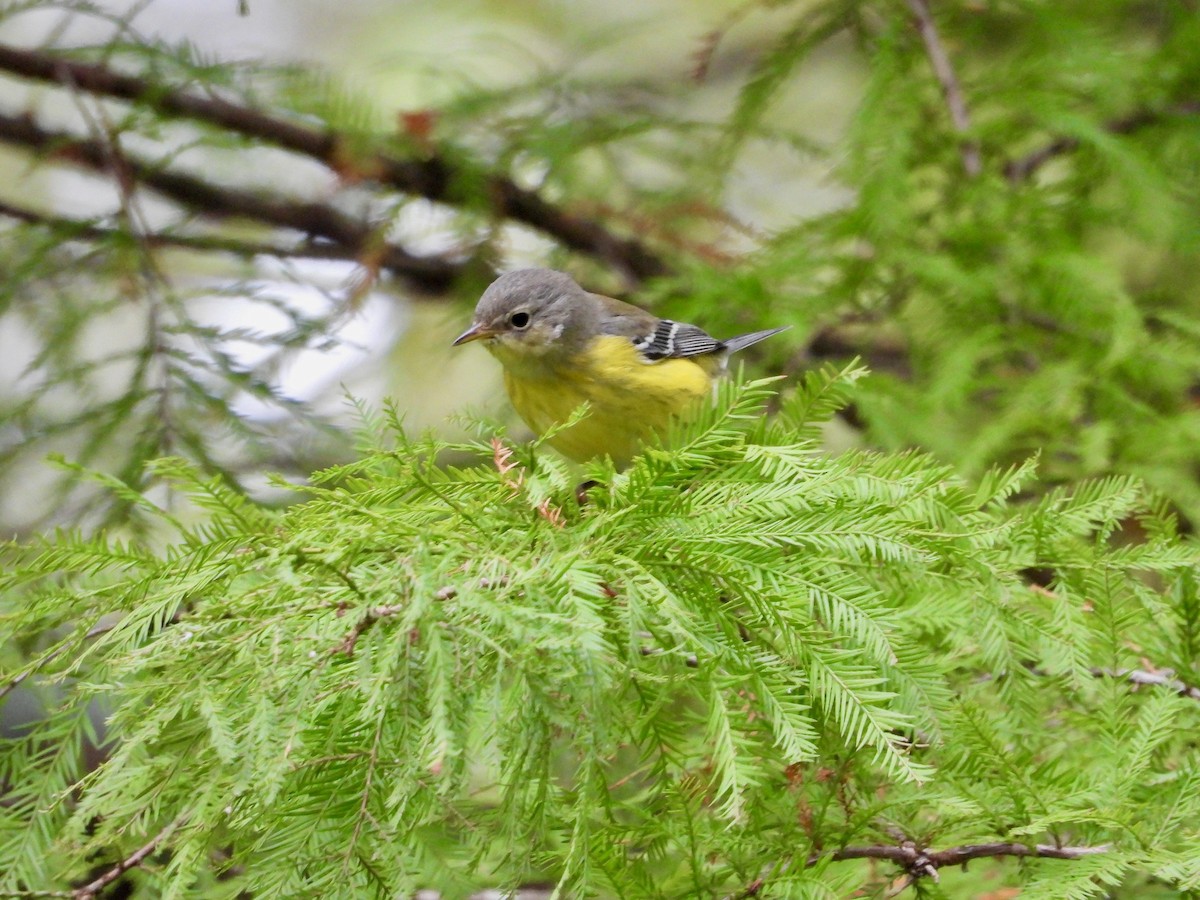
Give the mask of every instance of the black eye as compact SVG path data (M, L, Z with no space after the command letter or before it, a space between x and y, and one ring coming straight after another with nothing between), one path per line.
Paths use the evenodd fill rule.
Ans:
M509 318L509 323L513 328L520 329L524 329L530 324L530 318L529 312L519 311L511 314Z

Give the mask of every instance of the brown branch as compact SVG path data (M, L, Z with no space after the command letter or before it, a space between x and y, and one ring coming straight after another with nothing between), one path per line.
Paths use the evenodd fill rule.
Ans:
M1000 857L1033 857L1071 860L1109 852L1109 845L1072 847L1041 844L1032 845L1010 842L965 845L938 851L918 848L910 842L899 845L850 846L829 853L815 852L808 857L807 865L812 866L824 858L839 861L854 859L879 859L893 862L926 875L943 867L963 864L974 859Z
M139 239L152 248L175 248L200 252L226 253L243 258L266 256L281 258L302 258L354 262L362 257L357 249L330 243L319 244L306 241L291 246L229 238L213 235L188 235L163 232L150 232L139 235ZM99 226L93 221L56 216L0 201L0 216L43 227L65 239L88 239L100 241L129 236L125 229Z
M1030 845L1012 842L1001 842L958 846L939 851L919 848L912 841L904 841L896 845L849 846L833 851L815 851L807 858L806 867L813 867L823 860L840 861L859 859L872 859L892 862L904 868L906 876L895 888L893 895L923 877L929 877L937 882L939 868L962 865L974 859L1006 857L1031 857L1066 860L1074 860L1110 851L1109 845L1066 847L1046 844ZM768 875L756 879L739 892L729 896L726 900L742 900L759 895L768 882Z
M838 861L861 859L872 859L892 862L902 867L906 877L895 885L888 895L893 896L923 877L931 877L935 882L939 879L938 870L947 866L963 865L974 859L1009 857L1030 857L1065 860L1075 860L1108 852L1109 845L1087 846L1029 845L1013 842L1004 842L964 845L941 850L921 849L911 840L894 845L851 846L832 851L816 851L810 854L805 863L806 867L813 867L823 860ZM759 895L770 879L769 874L763 874L740 891L728 896L725 900L746 900ZM778 865L770 871L781 869Z
M59 54L0 45L0 70L27 78L56 83L69 81L83 91L149 106L165 116L202 122L315 159L336 172L345 172L354 158L344 137L335 132L320 130L209 94L203 95L162 85L142 77L120 73L104 65L70 60ZM599 258L635 281L667 273L667 264L637 238L624 238L613 234L599 222L568 212L499 174L486 174L483 181L496 213L541 230L570 248ZM470 199L463 183L473 181L464 167L436 154L420 161L380 151L350 167L399 190L440 202L461 203Z
M930 62L939 83L955 129L962 137L959 147L964 169L967 175L973 177L983 171L979 143L964 136L970 132L971 122L962 90L937 29L927 0L908 0L909 7L913 13Z
M285 200L263 194L214 185L192 175L165 170L147 161L126 154L122 162L130 178L165 197L200 214L216 217L241 217L328 240L338 251L329 253L328 258L370 259L424 291L443 292L463 270L461 265L442 258L417 256L379 237L376 229L343 213L326 203ZM22 145L58 160L100 172L108 171L108 151L103 142L41 127L31 116L11 116L0 114L0 142ZM198 250L213 239L189 239ZM321 256L327 254L308 252L302 255ZM230 249L234 248L215 246L211 249ZM285 255L301 255L292 250Z
M153 838L126 858L120 861L91 882L72 893L73 900L90 900L98 895L100 891L113 882L126 872L141 865L158 847L161 843L179 825L178 821L173 821L166 826Z
M1103 127L1106 132L1115 135L1127 135L1172 118L1200 115L1200 101L1185 101L1161 110L1138 110L1106 123ZM1017 183L1028 179L1042 166L1056 157L1072 152L1081 146L1080 138L1060 137L1050 141L1044 146L1024 156L1009 161L1003 169L1010 182Z

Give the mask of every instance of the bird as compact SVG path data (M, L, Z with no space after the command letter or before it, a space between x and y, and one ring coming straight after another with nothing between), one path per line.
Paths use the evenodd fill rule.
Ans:
M589 413L566 428L553 432L546 441L570 460L582 462L607 455L619 469L627 466L649 437L663 434L673 419L684 418L706 398L713 398L715 381L725 372L730 355L785 330L787 326L752 332L724 340L715 339L698 326L665 319L623 301L586 291L566 273L544 268L526 268L502 273L481 295L470 326L452 342L455 347L479 340L502 365L506 390L514 409L538 436L561 425L585 402Z

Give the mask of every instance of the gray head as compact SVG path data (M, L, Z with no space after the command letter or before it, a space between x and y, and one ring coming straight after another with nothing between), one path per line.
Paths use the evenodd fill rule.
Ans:
M548 269L521 269L503 274L486 289L476 307L471 327L454 341L455 346L477 340L486 340L491 351L503 356L515 355L540 357L575 351L593 330L598 313L594 299L566 274Z

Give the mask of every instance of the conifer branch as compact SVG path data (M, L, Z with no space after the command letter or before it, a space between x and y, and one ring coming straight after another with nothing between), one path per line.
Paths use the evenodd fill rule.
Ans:
M1114 135L1127 135L1171 118L1200 115L1200 99L1177 103L1163 110L1141 109L1110 121L1104 125L1104 131ZM1056 157L1072 152L1080 147L1081 140L1071 137L1060 137L1052 140L1044 146L1024 156L1009 161L1003 169L1010 182L1017 183L1028 179L1042 166Z
M348 261L356 261L361 256L350 248L334 244L318 244L307 241L290 246L211 235L191 235L162 232L149 232L138 237L150 247L225 253L244 258L263 256ZM42 227L64 240L83 239L105 241L130 237L124 228L99 226L96 221L51 215L0 200L0 216Z
M872 859L892 862L904 868L907 877L899 888L908 887L919 878L926 877L938 880L938 870L947 866L963 865L974 859L1008 857L1029 857L1066 860L1075 860L1108 852L1109 845L1087 846L1028 845L1014 842L1001 842L965 845L939 850L922 849L909 840L895 845L848 846L834 851L816 851L809 855L805 865L810 868L824 860L841 861L860 859ZM767 886L768 878L760 876L739 893L731 895L726 900L744 900L758 895Z
M417 256L379 237L376 229L345 214L326 203L292 201L248 191L216 186L192 175L165 170L148 161L124 153L123 168L126 177L199 214L216 217L238 217L297 231L331 242L327 245L304 243L295 248L280 248L281 255L354 260L368 259L419 288L433 292L443 292L463 270L461 265L442 258ZM55 158L101 173L110 170L109 152L102 139L81 137L41 127L31 116L0 116L0 140L50 154ZM258 249L274 253L271 245L246 245L222 239L147 234L140 237L150 244L158 243L240 253ZM76 229L82 236L107 236L107 230L95 231L86 223L43 216L6 204L3 214L52 227Z
M166 117L198 121L314 159L337 173L350 172L375 179L401 191L452 205L465 200L459 184L468 173L463 166L435 153L423 159L407 159L388 152L377 152L360 161L353 158L346 135L305 125L210 94L202 95L115 70L103 64L74 61L58 53L25 49L0 44L0 70L26 78L60 84L69 83L89 93L149 106ZM617 236L600 222L572 213L521 187L505 175L485 174L486 193L498 215L520 221L553 237L568 248L594 256L635 281L667 273L668 265L638 238Z
M92 900L106 887L126 872L141 865L150 856L178 825L178 821L172 821L145 844L92 881L71 893L73 900Z
M8 682L0 687L0 700L17 688L31 676L42 670L45 666L52 662L73 645L68 641L64 641L28 666L25 670L10 678ZM82 636L81 642L106 633L117 627L115 623L94 626Z
M967 844L942 850L923 850L911 841L905 841L900 844L882 844L858 847L842 847L841 850L811 852L804 865L810 868L825 859L838 863L851 859L881 859L904 867L906 877L893 888L892 896L909 887L920 878L928 877L938 881L937 870L950 865L964 865L974 859L1005 857L1036 857L1042 859L1079 859L1109 852L1110 846L1105 844L1092 847L1063 847L1052 844L1017 844L1013 841L998 841L993 844ZM769 876L760 876L737 893L727 896L726 900L744 900L760 894L769 881Z
M370 816L369 806L373 783L378 767L380 746L382 739L385 717L379 716L376 723L369 753L366 762L366 769L363 787L360 793L358 809L352 834L344 852L343 873L348 876L350 872L351 861L354 857L366 822Z
M918 848L910 842L898 845L849 846L830 853L818 852L810 855L806 865L814 865L826 856L835 861L866 858L892 861L914 870L919 870L924 874L931 874L928 870L962 864L975 859L997 857L1030 857L1072 860L1108 852L1111 848L1107 845L1070 847L1045 844L1029 845L1013 842L1001 842L965 845L938 851Z
M937 29L927 0L908 0L908 4L914 16L931 65L940 85L955 129L961 136L960 149L964 170L968 176L975 177L983 171L979 143L965 136L970 133L971 123L969 113L961 87Z

